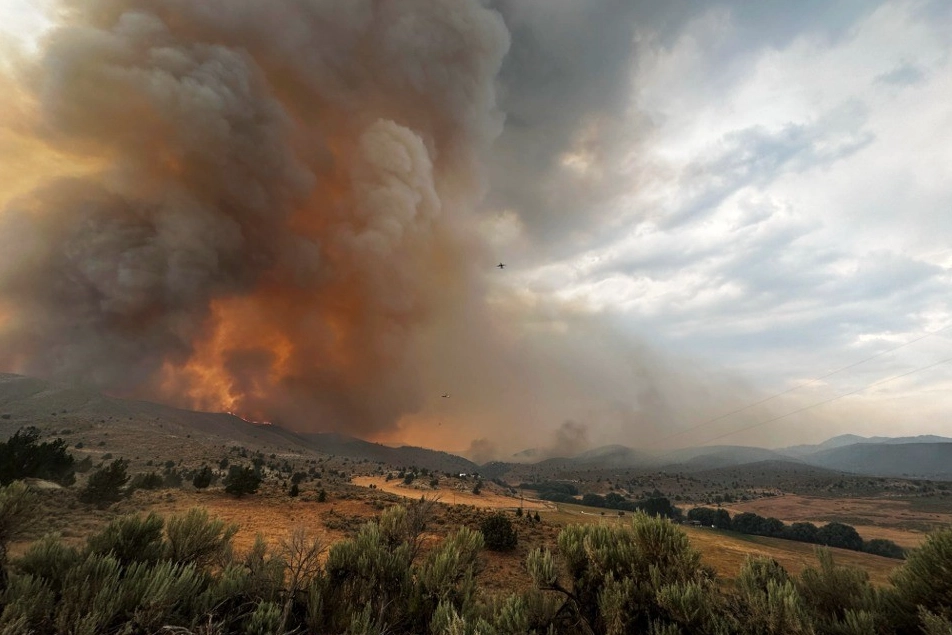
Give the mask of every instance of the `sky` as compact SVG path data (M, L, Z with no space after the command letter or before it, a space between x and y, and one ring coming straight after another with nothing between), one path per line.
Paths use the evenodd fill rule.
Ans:
M452 326L413 331L412 366L427 397L382 400L392 407L360 413L390 421L361 430L382 441L420 443L493 459L534 443L559 454L606 442L637 443L642 432L658 446L707 443L775 445L821 441L836 434L903 435L952 433L952 4L944 1L640 2L617 0L485 0L481 4L480 35L467 42L488 60L459 93L480 103L453 121L463 129L438 155L425 131L419 134L434 166L436 197L473 208L459 231L473 233L480 264L505 262L506 269L462 277L478 299L478 330L506 365L541 377L534 381L511 377L474 349L450 364L442 338L459 336ZM55 4L6 0L0 8L0 50L39 58ZM448 153L457 165L478 165L479 182L460 186L439 167ZM519 321L518 337L491 326L508 319ZM472 379L473 367L500 380ZM58 375L49 364L37 364L40 374ZM532 400L552 401L552 407L520 404ZM450 319L450 313L434 313L432 323ZM411 389L399 383L392 393L404 395ZM431 125L436 140L447 124ZM473 151L452 154L465 141ZM427 67L424 82L440 73Z

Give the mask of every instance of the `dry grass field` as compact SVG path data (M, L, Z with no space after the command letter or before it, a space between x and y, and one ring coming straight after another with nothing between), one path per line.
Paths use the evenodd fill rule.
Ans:
M327 502L317 503L316 491L306 487L298 498L291 498L275 485L264 486L258 494L235 498L214 487L207 491L169 490L141 491L106 510L98 510L76 502L74 493L64 490L45 493L44 516L26 540L13 545L12 555L21 554L29 542L49 531L59 531L69 542L79 543L118 515L153 511L164 516L181 513L193 507L204 507L212 515L239 526L234 542L237 551L247 550L260 533L270 545L276 546L296 528L303 527L329 544L353 535L362 524L376 517L383 509L404 499L418 499L423 491L397 487L396 482L379 484L383 479L357 477L356 485L344 485L331 489ZM519 535L519 543L515 551L508 553L485 552L479 582L487 592L500 592L526 588L532 583L524 567L527 552L540 545L555 550L558 532L565 525L575 523L628 523L628 517L581 506L547 503L538 509L542 522L534 522L528 514L520 518L511 516ZM727 583L736 576L747 557L753 554L774 558L793 574L816 562L812 545L776 539L748 536L702 528L682 527L702 555ZM514 499L493 492L474 495L470 492L457 492L456 505L445 489L430 493L443 496L428 527L428 542L433 543L461 525L477 528L487 513L496 513L503 507L511 508ZM885 584L898 561L852 551L834 550L837 562L866 570L875 584Z
M791 572L796 573L816 562L814 545L772 538L752 536L701 528L683 527L692 542L702 553L706 562L715 568L720 576L728 580L734 578L749 555L764 555L775 559ZM554 547L554 538L559 527L575 523L613 523L628 522L627 516L578 505L562 504L555 505L545 502L547 506L539 511L544 525L552 528L549 545ZM854 551L834 549L835 559L840 564L858 567L868 572L872 581L877 584L886 584L890 574L900 561ZM524 558L515 560L509 556L494 555L490 565L511 580L528 583L528 579L521 567ZM511 502L512 498L470 494L464 504L486 509L497 509L498 502ZM391 481L387 490L409 497L420 495L418 491L411 494L409 489L402 489ZM381 487L377 479L357 478L354 483L366 486L373 483ZM916 537L909 546L916 546L921 537ZM887 534L889 530L877 527ZM908 540L910 535L902 534Z

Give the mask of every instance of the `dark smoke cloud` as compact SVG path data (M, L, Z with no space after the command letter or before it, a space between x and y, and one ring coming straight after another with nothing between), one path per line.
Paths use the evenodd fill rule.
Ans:
M493 189L489 204L499 209L515 209L541 258L573 248L611 213L607 207L624 187L632 187L637 172L626 158L635 151L649 124L630 109L635 60L633 47L641 3L618 0L579 2L560 0L496 0L490 4L499 10L513 34L513 44L500 72L500 101L507 114L506 127L498 142L492 174ZM585 170L566 170L562 164L573 157L584 162Z
M578 209L602 213L621 182L613 163L638 142L627 108L634 22L630 3L478 2L474 0L74 0L62 25L49 35L42 58L18 68L30 116L17 121L51 153L68 154L93 166L81 176L48 179L0 212L0 346L3 370L88 383L108 391L275 421L296 429L331 430L458 449L475 437L470 453L481 459L539 445L566 455L606 441L645 443L749 397L736 383L655 351L579 307L491 286L485 272L493 270L478 211L491 184L490 207L513 207L537 245L550 238L553 251L592 220ZM560 180L551 169L568 151L590 163L575 179Z
M38 116L35 132L52 147L99 157L106 167L89 177L51 181L13 203L1 218L0 296L9 313L0 342L16 369L30 374L80 379L111 390L181 398L206 407L227 406L252 414L289 418L300 427L304 415L365 431L385 426L419 402L423 391L408 365L410 335L438 309L437 282L469 286L466 259L479 255L464 236L468 207L480 193L482 154L501 128L502 115L496 110L493 81L508 46L508 34L499 16L474 2L407 0L383 2L105 0L74 4L66 25L51 33L42 61L29 73Z

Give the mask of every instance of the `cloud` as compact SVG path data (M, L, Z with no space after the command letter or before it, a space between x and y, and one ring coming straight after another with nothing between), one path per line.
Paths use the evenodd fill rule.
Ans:
M887 85L904 86L914 85L922 82L925 78L925 72L919 67L910 63L905 63L898 66L892 70L877 76L876 81Z

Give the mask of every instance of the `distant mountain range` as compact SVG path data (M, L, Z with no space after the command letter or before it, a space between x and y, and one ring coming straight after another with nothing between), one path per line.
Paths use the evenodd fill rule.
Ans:
M856 435L841 435L815 445L799 445L774 450L747 446L703 446L651 453L619 445L610 445L589 450L572 457L551 458L534 464L541 467L568 469L576 469L597 466L603 468L629 468L698 471L767 463L811 466L831 470L874 476L943 479L952 480L952 438L930 435L910 437L864 437ZM529 454L525 451L513 458L522 458Z
M934 435L923 435L911 437L865 437L849 434L834 437L820 444L812 445L801 445L791 446L777 451L788 456L806 456L822 451L860 444L880 444L895 445L941 443L952 443L952 438L943 437Z
M121 452L185 457L198 456L207 461L236 445L263 452L332 455L360 461L380 462L397 467L410 465L448 472L480 472L488 478L504 475L517 464L557 470L629 468L700 471L759 464L806 466L873 476L942 479L952 480L952 438L931 435L893 438L841 435L815 445L800 445L774 450L744 446L707 446L652 453L621 445L607 445L571 456L536 460L541 452L528 449L513 456L514 463L492 462L481 467L464 458L445 452L410 446L391 447L336 433L297 433L272 425L255 424L230 414L187 411L153 403L108 397L94 391L17 375L0 374L0 439L6 439L22 426L32 425L63 437L72 444L96 441L94 452Z

